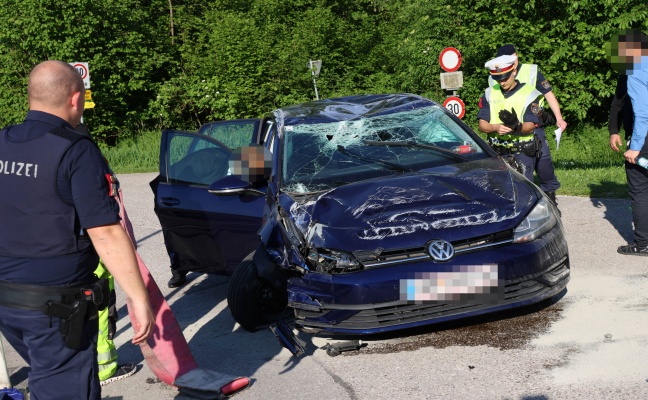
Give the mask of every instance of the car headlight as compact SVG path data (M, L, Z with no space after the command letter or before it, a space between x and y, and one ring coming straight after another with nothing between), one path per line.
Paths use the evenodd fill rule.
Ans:
M514 243L522 243L532 241L540 237L552 229L558 221L552 204L544 197L542 197L529 214L514 230Z
M322 249L311 249L308 254L307 259L316 271L328 273L343 273L354 272L362 269L362 267L358 260L351 254L345 252Z

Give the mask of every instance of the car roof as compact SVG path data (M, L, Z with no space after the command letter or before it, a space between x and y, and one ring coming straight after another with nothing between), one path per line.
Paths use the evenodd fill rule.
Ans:
M344 121L385 114L389 114L401 111L436 105L433 101L414 94L384 94L374 95L356 95L315 101L281 108L274 111L275 117L279 120L279 124L284 126L308 123L312 124Z

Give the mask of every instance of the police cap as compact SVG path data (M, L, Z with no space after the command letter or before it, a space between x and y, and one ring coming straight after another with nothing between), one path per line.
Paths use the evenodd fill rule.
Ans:
M517 57L510 55L502 55L491 60L486 63L484 67L488 68L492 78L496 81L500 81L508 79L515 70L514 63Z

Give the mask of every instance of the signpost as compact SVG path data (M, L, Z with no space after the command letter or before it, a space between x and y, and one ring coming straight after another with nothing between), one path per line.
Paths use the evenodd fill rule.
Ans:
M89 67L87 62L72 62L68 63L77 70L81 76L83 80L86 91L85 96L85 106L84 104L85 109L90 109L94 108L96 104L92 100L90 88L90 82ZM80 121L83 122L83 117Z
M316 100L319 100L319 97L315 78L319 76L321 68L322 62L321 60L309 60L309 69L310 69L312 73L314 86L315 90Z
M458 97L457 90L463 86L463 75L461 71L458 71L462 62L462 57L460 51L453 47L447 47L441 51L439 58L439 62L442 69L447 72L440 74L441 88L452 92L443 103L443 106L460 119L464 117L465 113L465 103Z

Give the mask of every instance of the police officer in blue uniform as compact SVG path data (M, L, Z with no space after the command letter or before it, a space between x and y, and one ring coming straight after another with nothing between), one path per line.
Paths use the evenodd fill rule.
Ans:
M522 172L529 180L533 181L534 170L538 171L540 182L540 187L555 205L555 191L559 186L546 140L540 140L544 135L544 131L539 100L543 96L535 87L521 82L515 78L515 57L510 55L503 55L489 61L484 66L489 69L491 77L497 84L491 87L487 88L479 103L479 110L478 115L480 131L486 133L489 144L501 155L513 157L517 162L523 166Z
M133 343L141 343L151 334L154 321L147 293L139 271L133 248L119 221L117 204L109 195L109 184L105 176L108 171L96 144L73 130L83 114L85 91L81 77L73 67L61 61L50 60L37 65L30 74L28 85L29 111L23 123L0 130L0 185L3 189L0 204L3 216L0 220L0 332L30 366L28 381L31 399L100 399L100 388L97 373L96 347L94 342L98 327L96 317L97 309L105 305L105 287L95 281L93 274L100 256L130 300L134 319Z

